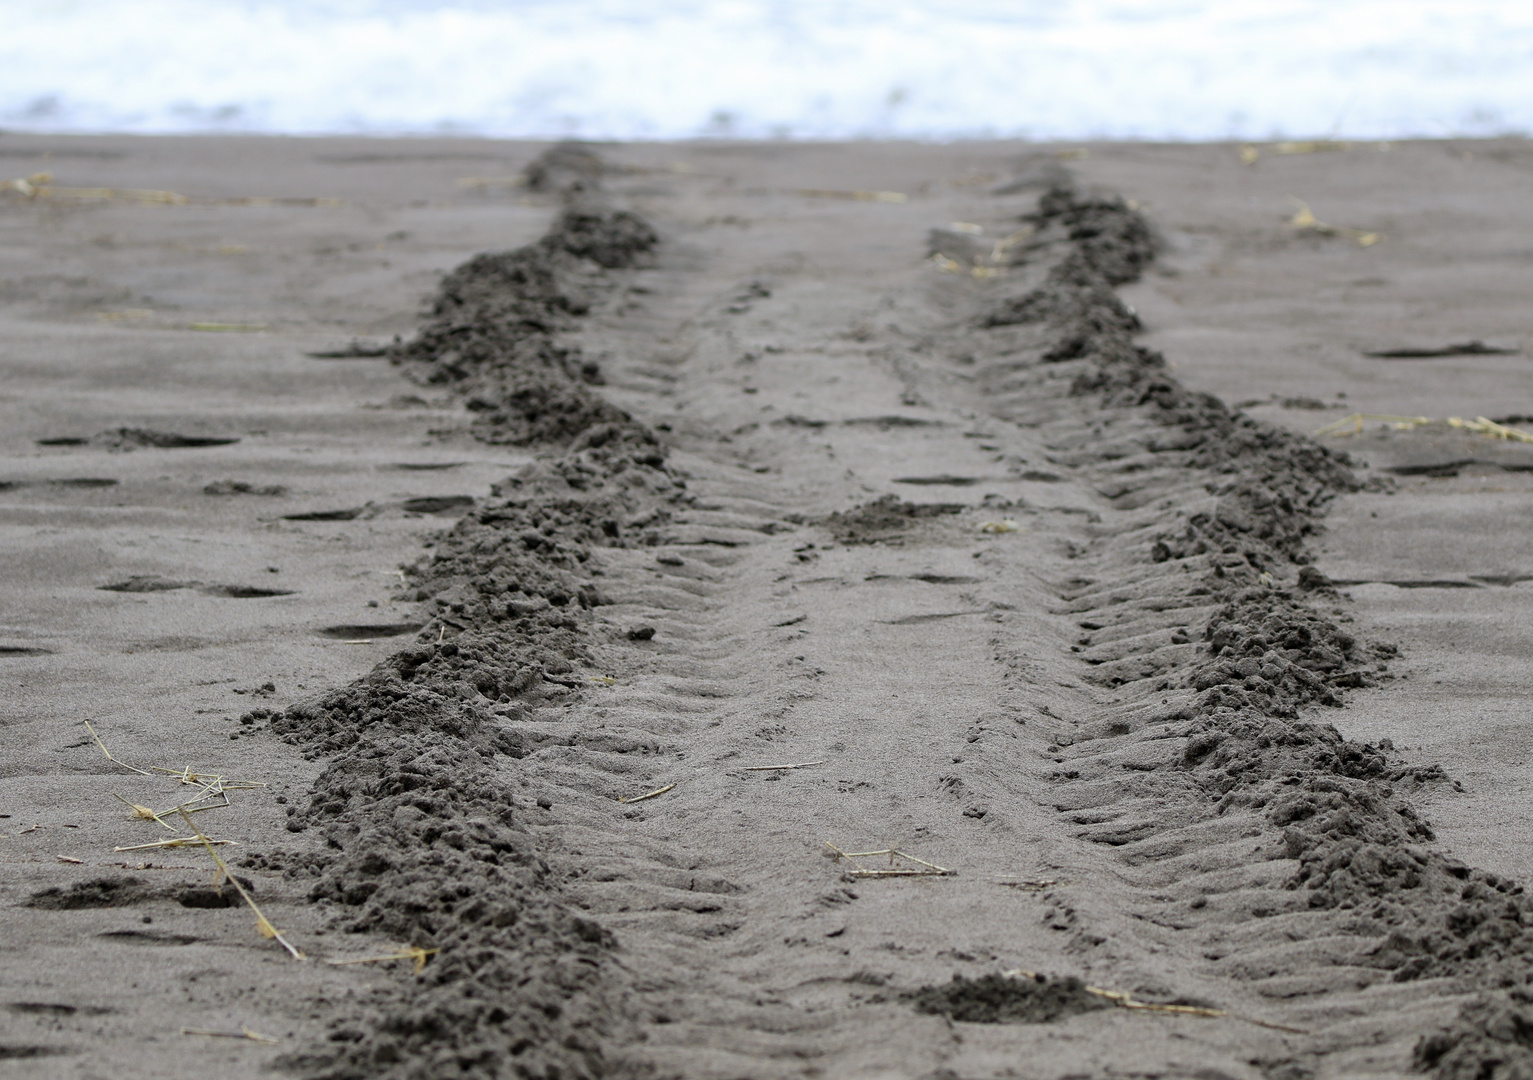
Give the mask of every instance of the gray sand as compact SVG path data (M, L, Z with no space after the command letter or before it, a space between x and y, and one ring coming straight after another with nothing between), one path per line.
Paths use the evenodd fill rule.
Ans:
M487 760L558 919L592 920L593 1044L567 1067L664 1076L1399 1076L1424 1032L1451 1021L1485 970L1463 966L1404 980L1367 905L1321 909L1290 884L1302 863L1260 807L1222 812L1184 756L1187 688L1162 689L1135 665L1192 665L1211 610L1157 606L1171 563L1148 563L1150 534L1205 496L1206 473L1103 454L1139 431L1132 411L1065 394L1076 365L1005 365L1032 347L1028 329L976 330L974 316L1035 280L1028 264L980 279L926 262L930 229L951 256L978 225L987 243L1011 235L1060 167L1135 201L1164 243L1148 273L1119 290L1180 382L1300 434L1357 412L1434 417L1533 416L1522 353L1389 361L1364 352L1480 340L1516 351L1527 340L1526 147L1508 142L1407 144L1240 160L1237 147L1092 146L1086 154L1012 144L804 146L716 143L607 147L609 197L655 224L661 243L639 268L592 272L592 309L558 333L603 369L595 393L656 433L687 493L629 546L590 546L604 602L578 613L583 652L541 686L482 700L519 749ZM407 628L454 615L400 574L463 510L418 513L420 497L493 498L491 486L560 450L483 442L453 384L412 382L385 358L311 359L411 335L440 276L474 254L533 242L559 211L559 197L509 183L544 147L490 142L5 137L0 174L54 173L57 185L175 190L190 203L0 196L0 346L6 596L0 660L10 674L0 814L4 950L0 1072L51 1076L261 1074L273 1062L313 1073L325 1047L376 1047L378 1022L414 1000L408 964L327 965L396 951L403 935L342 933L346 902L310 903L305 860L325 853L324 827L286 828L336 749L279 740L250 709L282 710L354 681L413 640ZM1435 425L1392 431L1370 422L1362 435L1322 440L1364 462L1365 489L1335 496L1307 550L1340 590L1313 605L1359 640L1399 646L1338 709L1306 704L1301 716L1378 747L1398 791L1437 831L1422 848L1519 881L1529 878L1528 833L1517 815L1529 763L1519 725L1533 553L1522 551L1533 448ZM266 782L197 817L307 962L258 937L248 910L185 906L214 873L201 851L113 852L171 834L113 797L164 809L195 789L113 767L80 724L88 717L119 760ZM980 1024L914 1011L904 992L1016 969L1071 976L1148 1001L1217 1006L1237 1019L1106 1008L1034 1024ZM847 879L825 842L850 852L895 848L957 872L952 877ZM885 496L958 508L867 533L818 521ZM1372 246L1291 226L1295 195L1331 224L1382 234ZM63 909L28 903L45 893L107 879L122 895ZM122 428L240 441L204 447L123 446ZM180 1034L248 1027L276 1043ZM1296 590L1298 564L1272 563L1275 587Z

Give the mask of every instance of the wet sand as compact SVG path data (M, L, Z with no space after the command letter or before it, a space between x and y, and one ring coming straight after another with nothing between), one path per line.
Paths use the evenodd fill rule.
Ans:
M1117 635L1103 611L1166 593L1144 569L1149 533L1196 502L1208 475L1098 452L1138 421L1033 377L1026 331L975 329L976 316L1037 281L1026 259L980 278L962 272L967 225L983 260L1061 169L1132 200L1162 240L1155 263L1120 291L1177 380L1281 429L1306 434L1355 412L1439 418L1533 416L1525 365L1529 149L1514 142L1372 145L1241 161L1239 147L697 144L602 147L609 199L652 223L661 241L638 267L591 272L591 309L557 334L602 368L593 393L655 433L683 490L630 544L590 547L602 599L578 614L579 649L535 686L483 697L483 710L519 741L490 760L550 903L592 922L587 1041L566 1068L688 1076L1400 1075L1422 1032L1454 1018L1470 989L1449 975L1391 983L1376 929L1311 921L1269 817L1221 818L1179 765L1188 720L1146 718L1178 695L1123 669L1151 652L1172 676L1195 660L1209 613ZM324 1070L322 1048L370 1047L418 991L406 964L327 965L397 950L401 933L341 933L352 901L307 902L328 847L308 791L337 753L269 716L364 676L430 623L430 641L464 633L449 600L402 574L467 507L496 506L493 485L564 448L493 443L452 379L412 381L385 357L311 358L411 337L441 276L479 251L513 249L546 233L561 199L511 183L543 146L469 141L52 138L0 136L0 173L117 192L113 198L0 194L0 344L6 604L0 650L10 681L0 813L7 964L0 1071L69 1077L119 1073L125 1057L147 1076ZM1527 881L1524 748L1526 518L1533 448L1437 424L1394 430L1370 421L1361 435L1323 440L1360 458L1363 489L1335 495L1305 556L1339 588L1322 613L1362 641L1399 646L1340 709L1306 704L1301 715L1377 747L1446 856ZM1304 1030L1302 1035L1237 1020L1111 1008L1042 1024L977 1024L912 1012L905 990L1020 968ZM188 786L114 767L80 724L87 717L119 760L263 782L198 817L306 962L257 936L243 907L200 907L213 873L204 852L112 850L173 835L120 802L172 807ZM825 841L849 851L895 848L957 872L953 877L845 880ZM823 521L888 495L956 510L868 531ZM1513 352L1410 360L1364 353L1476 341ZM1380 239L1296 228L1292 195L1323 221ZM137 430L236 443L150 446ZM248 1028L277 1042L179 1034ZM1297 588L1295 563L1268 567L1278 588ZM411 1056L357 1074L408 1075Z

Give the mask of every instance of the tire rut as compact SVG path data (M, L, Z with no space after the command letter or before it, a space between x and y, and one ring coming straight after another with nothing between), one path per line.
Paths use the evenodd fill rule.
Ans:
M1361 485L1346 459L1184 389L1133 338L1139 322L1115 294L1155 257L1149 223L1120 200L1057 187L1043 194L1000 282L890 275L869 284L761 277L744 261L660 221L667 238L602 195L600 159L562 147L532 172L567 201L546 238L514 253L478 257L445 279L429 321L394 357L412 378L460 392L482 440L543 446L539 461L500 485L409 571L407 589L437 612L420 638L356 684L258 721L331 761L289 828L323 830L330 851L288 866L343 925L443 951L420 975L337 1025L340 1045L288 1062L313 1076L975 1075L1024 1049L1041 1075L1135 1067L1175 1076L1188 1046L1222 1075L1509 1075L1528 1064L1523 986L1533 913L1519 886L1444 858L1408 797L1449 779L1440 770L1343 737L1318 712L1387 677L1391 647L1358 640L1332 586L1308 565L1307 546L1330 500ZM1151 1033L1121 1008L1018 1029L916 1016L903 996L954 971L978 980L1013 966L1061 971L1153 1001L1215 1006L1270 1026L1173 1021ZM852 881L823 841L964 863L955 881ZM909 480L948 499L980 483L1003 490L963 502L906 503L886 490ZM824 388L828 364L866 390L843 417ZM760 404L798 396L810 416Z

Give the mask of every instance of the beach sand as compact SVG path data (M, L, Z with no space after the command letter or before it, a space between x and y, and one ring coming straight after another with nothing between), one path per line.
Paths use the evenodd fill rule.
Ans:
M0 136L0 1076L1348 1077L1488 1060L1474 1039L1423 1057L1417 1045L1527 958L1518 930L1486 947L1453 906L1519 903L1533 865L1523 814L1533 755L1522 730L1533 622L1533 446L1442 422L1477 417L1533 426L1528 376L1532 148L1521 140L1259 147L1237 145L610 144L602 203L633 213L658 234L653 252L585 265L572 307L540 333L601 369L569 393L626 412L607 449L582 445L593 488L577 486L564 442L519 443L448 358L396 365L378 352L426 323L441 276L480 253L536 241L561 207L558 182L533 191L517 182L546 145L468 140ZM1315 467L1292 482L1315 502L1277 514L1316 530L1252 548L1152 553L1261 470L1165 440L1089 349L987 319L1090 237L1021 231L1051 182L1130 199L1156 235L1156 259L1116 288L1174 381L1268 424L1259 452L1297 462L1313 433L1354 413L1425 418L1316 441L1352 455L1354 484ZM1302 687L1261 698L1249 672L1196 683L1210 669L1206 632L1238 598L1281 593L1319 640L1356 639L1325 703ZM1063 1015L1043 1023L980 1023L912 1008L915 989L1022 969L1215 1013L1075 1007L1111 1001L1062 986ZM433 669L432 705L473 721L441 733L330 728L303 705L378 671ZM308 956L294 961L192 847L116 851L188 832L125 805L167 809L205 790L190 774L256 782L197 814L271 923ZM518 571L578 584L490 604L465 592L499 556L471 541L516 511L558 521L514 537ZM404 754L459 822L443 838L386 801L408 799ZM843 852L895 849L953 874L849 879ZM463 658L520 617L528 643L488 689ZM1256 726L1210 732L1209 699L1245 677ZM603 537L568 538L597 487L633 512ZM452 882L505 890L506 914L472 911ZM457 942L417 974L409 961L331 965ZM1254 748L1223 780L1207 771L1241 738ZM1348 746L1273 732L1333 723ZM1368 355L1483 342L1452 356ZM453 578L428 564L442 551L473 569Z

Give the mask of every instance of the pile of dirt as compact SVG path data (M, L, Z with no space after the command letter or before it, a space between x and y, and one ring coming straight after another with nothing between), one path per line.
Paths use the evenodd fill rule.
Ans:
M488 442L520 445L569 440L597 424L626 423L628 416L587 389L602 382L599 366L560 338L607 288L606 271L634 266L658 241L650 225L629 212L602 207L589 187L579 188L580 203L567 208L547 234L535 243L510 252L478 255L445 277L432 304L431 318L410 341L394 346L392 358L420 383L452 386L464 395L468 408L476 413L475 435Z
M407 595L435 610L419 638L354 683L278 713L261 709L244 717L315 755L333 755L303 808L290 807L288 829L322 831L324 853L302 857L259 856L311 881L310 900L332 907L339 928L387 936L441 954L370 1017L341 1017L331 1045L290 1060L289 1066L317 1076L593 1077L603 1074L602 1044L622 1022L623 973L609 961L613 940L603 929L566 907L529 831L529 821L545 812L507 764L539 738L525 722L544 702L570 702L589 681L598 647L592 609L604 601L588 565L593 547L655 542L647 526L665 519L683 490L654 434L586 389L598 375L560 335L609 288L607 271L628 266L655 243L654 231L634 216L594 207L590 171L573 170L585 179L547 237L515 252L479 256L444 279L427 326L395 355L423 380L453 386L480 415L475 432L488 441L539 444L545 453L433 543L433 552L408 570ZM555 178L571 172L560 149L538 175Z
M599 186L600 179L612 169L603 158L588 148L577 143L563 143L550 148L542 154L524 170L523 178L529 190L567 194L586 191Z
M1339 689L1371 685L1397 651L1396 647L1379 642L1365 648L1353 635L1291 596L1260 588L1248 589L1229 599L1210 620L1203 631L1209 658L1196 664L1187 682L1202 693L1195 706L1196 715L1209 716L1218 706L1259 707L1265 715L1296 719L1299 707L1314 703L1331 706L1340 705Z
M1481 997L1465 1006L1450 1029L1423 1037L1415 1048L1412 1064L1417 1071L1430 1073L1439 1080L1520 1080L1533 1074L1533 1005L1525 993L1516 992L1503 998Z
M828 516L821 522L843 543L887 543L896 542L919 521L962 512L966 507L962 504L915 504L903 501L891 493L848 511L839 511Z

